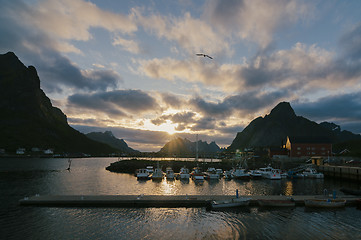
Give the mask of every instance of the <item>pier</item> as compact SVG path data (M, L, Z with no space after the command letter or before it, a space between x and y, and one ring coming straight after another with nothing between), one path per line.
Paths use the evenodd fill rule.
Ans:
M46 195L42 196L38 195L19 200L19 204L23 206L73 207L132 207L136 208L153 207L178 208L179 207L207 207L214 200L230 200L236 196L232 195L145 195L140 195ZM295 202L297 206L304 206L304 200L311 199L319 199L332 198L331 196L317 195L297 195L293 196L275 195L269 195L267 196L239 196L242 197L251 198L250 206L258 206L258 200L288 200L292 198ZM358 197L351 195L337 196L337 198L347 199L346 206L356 206L356 204Z
M361 181L361 168L359 167L342 166L322 165L318 165L317 168L317 170L321 172L326 176L328 176L342 179L358 181Z

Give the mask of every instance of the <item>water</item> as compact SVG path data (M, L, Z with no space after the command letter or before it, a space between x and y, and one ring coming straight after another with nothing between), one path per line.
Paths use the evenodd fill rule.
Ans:
M168 195L183 194L216 194L235 194L235 188L242 195L259 195L282 194L286 195L315 194L323 194L323 189L357 188L357 184L330 179L318 180L282 180L278 181L262 180L244 182L231 180L205 181L201 184L197 184L191 180L185 183L178 180L157 182L147 181L137 181L133 175L112 173L104 169L112 162L116 162L116 158L93 158L89 159L73 159L71 171L67 171L68 164L67 159L0 159L0 239L303 239L361 239L361 211L354 207L337 210L311 211L301 206L291 209L283 209L265 210L257 207L228 211L208 211L204 208L87 208L65 207L23 207L18 205L18 200L31 195L66 194L128 194L132 195L145 194ZM337 190L338 195L343 194Z

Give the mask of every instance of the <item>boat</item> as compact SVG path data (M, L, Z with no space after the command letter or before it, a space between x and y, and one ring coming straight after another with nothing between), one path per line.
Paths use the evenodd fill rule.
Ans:
M229 208L239 207L244 206L248 206L250 202L251 198L234 198L230 200L216 201L211 201L212 209Z
M237 179L245 180L249 180L251 177L249 173L243 168L241 168L240 166L236 168L232 173L232 178Z
M189 179L190 177L189 169L185 167L183 167L180 169L179 178L182 179Z
M250 174L251 179L261 179L262 177L262 175L260 171L258 170L251 170L249 174Z
M314 178L319 179L324 178L324 174L323 173L319 173L313 168L307 168L303 171L302 175L303 173L304 177L309 178Z
M208 180L218 180L220 177L215 168L211 167L210 166L204 174L204 178Z
M174 172L171 167L167 167L166 170L166 179L171 180L175 178L175 176Z
M263 178L271 179L273 180L277 180L281 179L281 174L280 176L281 171L280 169L276 169L272 168L270 165L264 168L260 168L259 170L261 173Z
M232 174L233 170L228 170L224 171L224 175L223 173L225 179L229 179L228 180L232 178Z
M191 176L193 180L204 180L204 175L200 168L198 167L194 167L192 173L191 171Z
M293 207L295 206L295 202L291 199L283 200L277 200L267 199L263 199L261 200L257 200L258 205L262 207Z
M154 166L147 166L146 168L150 175L151 174L152 174L154 170L153 167Z
M162 180L164 176L164 174L160 166L159 167L159 163L158 161L157 166L154 170L152 175L151 176L152 180Z
M346 203L346 200L344 199L305 199L304 202L306 207L325 208L333 208L344 207Z
M149 175L149 173L147 169L145 168L143 169L138 169L136 173L137 180L138 179L142 179L146 180L150 178Z
M219 178L223 177L223 170L221 169L216 169L216 172L219 176Z

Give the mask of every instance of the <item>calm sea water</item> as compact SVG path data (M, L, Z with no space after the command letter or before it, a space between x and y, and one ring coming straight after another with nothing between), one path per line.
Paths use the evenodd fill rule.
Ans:
M237 188L242 195L261 195L282 194L286 195L323 194L323 189L337 190L342 187L358 188L356 183L330 179L318 180L290 180L284 179L279 181L261 180L244 182L232 180L206 181L201 184L197 184L191 180L185 183L177 180L157 182L147 181L137 181L133 175L112 173L104 169L116 158L92 158L88 159L73 159L71 171L67 171L68 159L0 159L0 239L303 239L361 239L361 211L354 207L336 210L311 211L303 207L288 209L263 210L255 207L245 209L228 211L208 211L204 208L144 208L140 209L126 208L29 207L18 206L18 201L26 196L56 194L91 194L95 195L108 194L154 194L161 195L208 194L234 194ZM336 194L343 195L338 190Z

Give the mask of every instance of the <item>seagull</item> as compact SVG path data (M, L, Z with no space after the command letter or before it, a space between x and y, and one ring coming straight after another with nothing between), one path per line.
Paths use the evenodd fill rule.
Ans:
M196 55L198 56L209 57L207 58L214 59L210 56L202 53L198 53Z

